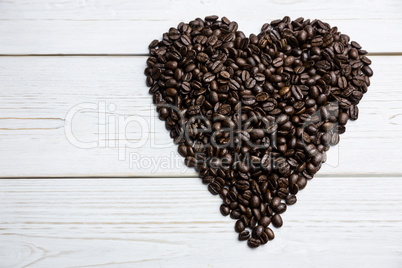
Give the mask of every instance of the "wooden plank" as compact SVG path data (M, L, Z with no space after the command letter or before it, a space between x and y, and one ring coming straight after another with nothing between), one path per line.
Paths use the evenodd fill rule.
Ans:
M401 267L402 261L400 242L402 238L402 195L402 178L327 177L314 179L307 188L298 194L298 203L283 214L284 226L275 230L276 238L263 247L253 250L249 249L245 243L239 242L233 229L234 221L219 214L219 197L211 196L197 178L123 179L62 179L58 180L40 179L0 180L0 267L128 267L207 267L245 267L250 261L257 266L282 266L285 260L287 266L304 267Z
M273 0L237 1L224 0L214 1L192 1L190 5L186 0L166 1L112 1L65 1L33 0L23 1L14 0L0 2L0 35L2 39L0 46L0 54L138 54L147 53L147 46L151 40L158 38L171 27L176 25L181 21L187 21L213 13L227 17L238 22L242 30L247 34L259 32L262 24L287 15L294 19L301 16L308 18L319 18L337 26L339 30L351 36L352 40L356 40L367 50L372 53L395 52L402 52L402 36L398 34L402 19L402 2L391 0L374 0L363 4L357 1L340 0L335 2L327 0L299 1L277 1Z
M164 123L155 117L155 110L144 80L143 70L146 57L2 57L0 61L0 79L2 83L2 90L0 94L0 168L2 177L13 177L28 176L32 177L109 176L137 177L146 176L196 176L195 171L185 168L182 158L176 152L176 148L164 127ZM396 175L401 174L402 143L398 142L402 136L402 95L400 90L402 66L402 57L372 57L375 74L370 88L360 105L360 117L358 121L348 123L346 133L342 135L340 145L329 150L327 162L320 171L320 175L381 174ZM69 132L71 125L74 136ZM128 122L126 130L124 121ZM85 144L81 142L96 142Z
M113 2L105 0L88 1L56 0L10 0L0 2L0 15L6 19L81 19L103 19L152 20L180 19L187 16L193 18L211 14L212 11L221 16L245 18L250 19L254 17L263 17L267 19L282 17L286 15L293 17L308 17L312 15L332 19L370 19L401 18L400 12L402 5L399 1L387 0L383 1L373 0L364 4L353 1L341 0L334 2L329 0L279 1L270 0L266 1L252 0L246 2L238 0L194 1L190 4L185 0L162 1L158 0L146 2L140 1L121 0Z

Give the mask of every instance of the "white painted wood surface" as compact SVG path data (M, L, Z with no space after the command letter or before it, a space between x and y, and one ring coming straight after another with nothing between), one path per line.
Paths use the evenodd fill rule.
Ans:
M219 198L210 194L197 178L121 179L62 179L56 180L42 179L0 180L0 251L1 267L219 267L272 267L376 267L399 268L402 264L401 236L402 214L394 212L402 210L402 178L324 177L317 176L298 196L298 203L283 214L284 226L275 230L276 238L263 247L253 250L249 249L245 243L238 242L233 227L233 220L219 214Z
M252 1L205 0L193 1L177 0L164 1L46 0L0 0L0 256L0 267L248 267L402 267L402 166L402 94L400 88L402 81L402 37L399 32L402 21L402 2L397 0L353 1L349 0L329 1L258 0ZM319 18L337 26L372 53L374 76L370 87L361 104L359 121L349 123L339 146L330 150L327 164L298 196L299 201L284 214L284 227L275 230L277 239L254 251L237 241L233 228L234 221L219 214L219 198L211 196L194 172L185 168L162 123L154 115L150 96L144 84L145 53L149 42L180 22L211 14L225 15L236 22L245 33L258 32L262 24L283 16ZM109 120L123 120L128 118L148 125L142 137L138 122L127 125L127 136L113 136L115 123ZM93 149L76 148L65 135L71 121L74 133L79 141L101 141ZM106 118L110 121L101 121L93 105L106 105ZM72 120L68 118L73 108L84 104L90 109L79 111ZM147 142L138 148L124 149L124 142L139 142ZM154 137L155 143L166 145L163 149L149 143ZM129 154L142 158L130 161Z
M248 34L259 32L263 24L287 15L294 19L302 16L306 18L319 18L337 26L341 32L349 34L353 40L358 40L364 48L373 53L394 52L402 52L402 38L400 34L402 2L398 0L380 0L360 1L340 0L336 1L326 0L297 1L293 0L261 0L253 1L231 0L196 0L190 2L186 0L164 1L121 0L117 1L101 0L27 0L21 1L12 0L8 1L0 1L0 35L3 39L0 43L0 54L111 54L115 53L126 54L148 53L147 46L153 39L158 38L171 27L176 26L181 21L189 21L195 18L213 14L224 16L239 23L239 28Z
M0 62L0 76L3 83L1 94L0 141L0 148L14 153L0 155L3 176L10 177L28 176L32 177L55 176L63 177L74 176L121 176L125 177L158 176L195 176L195 171L186 168L162 122L155 115L151 97L145 85L143 71L146 57L1 57ZM402 82L402 57L372 56L373 66L375 74L368 92L359 106L360 110L359 120L348 123L346 133L341 136L341 144L328 152L328 161L319 173L324 175L347 174L379 174L398 175L402 174L400 162L402 155L402 95L400 89ZM68 119L78 105L86 104L90 109L78 111L71 120ZM107 114L105 123L99 120L106 117L98 114L97 106L101 107L104 103ZM88 146L75 141L97 142L92 149L83 149L75 146ZM122 122L127 116L132 116L126 130ZM75 138L65 134L72 127ZM109 112L109 104L116 107L115 112Z

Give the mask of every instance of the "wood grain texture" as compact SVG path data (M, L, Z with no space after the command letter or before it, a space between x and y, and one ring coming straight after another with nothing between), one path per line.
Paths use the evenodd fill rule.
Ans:
M288 15L295 19L301 16L312 19L318 18L338 27L340 31L350 35L352 39L357 41L368 51L374 53L387 53L402 52L402 37L399 33L402 20L402 2L397 0L374 0L365 2L344 0L334 1L325 0L299 1L261 0L241 1L217 0L219 1L201 0L189 2L184 0L168 1L87 1L12 0L8 1L0 1L0 35L3 39L0 43L0 54L138 54L147 53L147 46L153 39L158 38L171 27L175 26L181 21L189 21L197 17L203 17L212 13L227 17L238 22L241 30L248 34L259 32L262 24Z
M146 57L1 57L0 62L0 78L2 82L2 90L0 94L0 168L2 177L16 177L27 176L31 177L112 176L134 177L149 176L195 176L195 172L185 167L162 122L155 116L151 98L145 85L143 71ZM360 104L360 117L358 121L348 123L346 133L342 135L340 145L329 150L327 162L319 172L323 175L380 174L395 175L402 174L400 163L402 156L402 95L400 90L402 66L402 57L372 57L375 74L368 92ZM94 148L83 149L84 144L71 143L76 139L82 142L95 142ZM65 118L74 113L74 109L78 110L77 105L89 106L89 109L77 111L73 118ZM71 125L74 139L67 132ZM99 114L99 110L105 110L105 114ZM129 122L126 129L123 120Z
M283 214L284 226L275 230L276 238L265 246L254 250L249 249L245 243L238 242L233 228L234 221L219 214L219 198L210 194L197 178L121 179L38 179L0 180L0 267L245 267L251 259L253 266L306 267L377 267L397 268L402 266L402 250L401 245L402 227L402 178L316 177L298 196L298 203Z

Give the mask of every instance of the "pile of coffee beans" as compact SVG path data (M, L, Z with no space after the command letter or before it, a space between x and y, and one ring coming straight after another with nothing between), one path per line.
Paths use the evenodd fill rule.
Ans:
M164 120L171 137L178 146L178 151L185 159L185 164L196 169L202 181L213 195L219 195L223 201L219 212L236 220L234 228L240 240L247 240L250 247L255 248L275 238L270 226L281 227L283 223L281 214L285 212L288 205L296 204L298 191L306 187L307 181L312 179L326 159L326 151L339 142L339 134L344 133L348 120L356 120L358 116L358 104L370 83L369 79L373 74L366 51L335 27L321 21L299 18L293 21L288 17L264 24L260 34L247 36L238 29L238 24L224 17L219 20L218 16L208 16L203 20L198 18L188 23L182 23L163 34L163 40L153 40L149 46L150 56L147 60L146 79L160 118Z

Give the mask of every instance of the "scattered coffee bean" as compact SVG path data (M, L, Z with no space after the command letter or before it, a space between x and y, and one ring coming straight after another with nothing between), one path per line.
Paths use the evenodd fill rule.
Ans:
M242 231L241 234L240 232L238 237L240 241L244 241L249 239L250 237L250 232L248 230L244 230L246 231Z
M261 244L261 240L259 239L253 238L249 238L248 241L248 246L251 248L256 248L260 246Z

